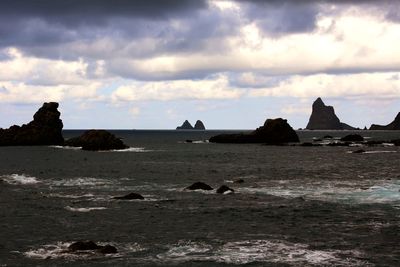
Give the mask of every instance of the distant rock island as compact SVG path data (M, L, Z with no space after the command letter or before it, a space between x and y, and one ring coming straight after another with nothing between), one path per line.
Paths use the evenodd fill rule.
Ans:
M336 115L333 106L326 106L319 96L314 102L312 106L312 113L308 123L306 129L313 130L355 130L355 128L345 123L342 123Z
M42 107L34 114L33 121L30 122L21 126L14 125L7 129L0 129L0 146L24 146L47 145L61 145L65 142L62 133L63 124L58 109L59 104L55 102L50 102L48 103L44 103Z
M373 124L371 125L370 130L400 130L400 112L399 112L394 120L394 121L389 124L385 126Z
M205 130L205 127L202 121L201 120L197 120L195 126L193 127L188 120L185 120L183 124L182 125L177 127L176 130Z
M294 142L299 142L299 138L297 134L293 129L287 122L288 121L281 118L275 119L267 119L263 126L259 127L254 131L248 134L243 133L237 134L224 134L211 137L209 141L215 143L263 143L273 145L277 145Z

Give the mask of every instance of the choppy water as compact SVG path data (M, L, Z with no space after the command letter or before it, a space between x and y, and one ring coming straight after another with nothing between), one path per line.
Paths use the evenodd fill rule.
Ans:
M235 265L258 266L400 266L400 147L366 147L368 154L352 154L347 152L358 148L340 147L283 147L256 145L211 144L204 141L216 132L148 131L116 131L133 148L120 152L88 152L77 149L54 147L0 147L0 266L228 266ZM113 244L120 253L106 256L92 252L72 254L65 249L76 240L92 240L101 244ZM200 191L190 192L183 189L195 181L203 181L215 188L223 184L235 189L235 194L225 195ZM400 132L375 132L365 131L363 135L372 139L389 139L400 138ZM299 132L303 142L328 134L339 137L350 132L310 132ZM132 192L141 193L146 199L126 201L111 199ZM77 131L65 131L65 137L77 135ZM240 185L233 182L239 179L245 180ZM184 143L188 139L198 141L193 143Z

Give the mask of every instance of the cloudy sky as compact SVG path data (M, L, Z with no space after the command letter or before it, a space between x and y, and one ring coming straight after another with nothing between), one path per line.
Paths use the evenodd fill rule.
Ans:
M250 129L261 125L267 118L284 117L295 128L306 127L312 103L320 95L327 105L333 105L340 119L358 128L373 123L388 124L400 110L400 6L397 1L349 0L230 0L162 0L73 0L65 1L43 0L1 0L0 6L0 128L30 121L34 112L46 101L59 101L65 128L173 129L187 119L193 123L200 118L210 129Z

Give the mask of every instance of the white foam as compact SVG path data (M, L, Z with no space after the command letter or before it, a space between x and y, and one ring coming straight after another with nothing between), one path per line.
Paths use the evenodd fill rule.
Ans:
M163 264L173 262L177 263L199 261L208 261L238 265L247 264L255 262L282 263L299 266L374 266L366 262L355 259L363 253L356 251L322 250L316 250L310 249L308 245L281 241L269 240L243 240L245 241L230 242L214 247L208 244L197 242L180 242L169 247L168 251L157 255L157 259L161 260Z
M88 212L96 210L104 210L108 208L104 207L87 207L79 208L67 206L64 208L69 211L76 212Z
M101 186L108 185L112 184L112 182L108 180L104 179L88 177L79 177L77 178L65 179L53 181L50 183L54 186L64 186L68 187L79 186Z
M59 149L72 150L80 150L83 148L81 147L65 146L48 146L50 147Z
M128 147L130 148L122 149L114 150L110 150L98 151L101 152L138 152L136 153L145 152L151 152L151 150L146 150L145 148L141 147Z
M30 185L40 183L40 181L35 177L22 174L21 175L17 174L13 174L9 175L1 176L0 179L8 183L8 184L17 185Z
M51 197L62 198L76 199L85 198L93 198L94 196L95 195L91 194L75 195L63 194L54 193L47 195Z
M306 182L307 185L285 184L260 186L256 188L238 188L238 192L255 194L257 193L289 198L303 197L307 199L311 199L335 202L350 203L383 203L396 204L400 203L400 181L394 181L390 183L386 181L376 181L371 185L352 183L348 183L341 181L331 181L328 183L316 183Z

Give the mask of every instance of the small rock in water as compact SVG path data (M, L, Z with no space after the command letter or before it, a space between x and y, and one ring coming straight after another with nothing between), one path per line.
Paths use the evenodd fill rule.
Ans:
M188 139L184 142L189 143L193 143L193 140Z
M221 194L233 193L234 191L234 190L225 185L220 186L217 190L216 193Z
M357 153L355 154L361 153L365 153L366 151L362 149L357 149L359 150L352 151L352 153Z
M128 200L138 199L142 200L145 198L141 195L136 193L131 193L124 196L121 196L113 197L113 199Z
M185 189L190 190L199 190L197 189L206 190L213 190L213 188L207 184L206 184L202 182L196 182L190 186Z
M333 136L327 135L326 135L322 138L325 139L333 139Z
M113 254L118 253L117 249L113 246L109 245L104 245L106 246L101 247L99 250L100 253L107 254Z
M99 246L95 243L92 241L78 241L73 243L67 248L72 251L90 250L96 250L102 247L100 246Z
M364 141L364 139L361 135L355 134L351 134L346 136L342 138L341 137L341 141L356 142L360 142Z
M244 183L244 180L242 179L238 179L233 182L234 183L238 183L236 184Z

